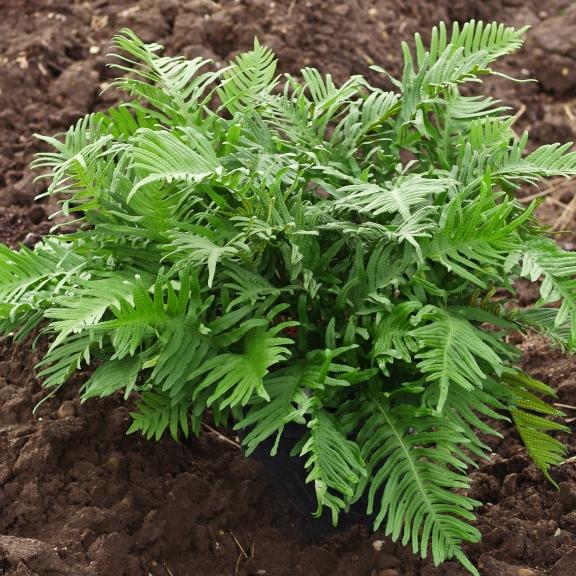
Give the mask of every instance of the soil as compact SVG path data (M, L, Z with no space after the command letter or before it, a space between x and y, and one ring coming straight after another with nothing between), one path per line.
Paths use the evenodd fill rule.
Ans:
M129 409L115 398L78 405L75 392L82 377L43 404L33 416L32 408L45 395L32 370L43 342L15 344L0 340L0 576L226 576L230 575L383 576L462 576L466 573L452 561L438 568L362 525L348 526L339 531L319 530L256 459L248 459L222 434L211 430L187 443L147 442L136 436L125 436ZM517 127L530 129L536 143L571 140L576 129L576 9L569 0L414 0L410 3L399 0L278 0L139 0L1 0L0 11L0 243L33 245L51 227L46 215L55 210L51 204L32 205L34 197L46 187L27 167L41 143L31 136L36 132L48 134L63 130L79 116L114 104L119 95L107 88L112 76L105 57L111 36L126 25L148 40L165 44L170 53L210 56L219 63L250 47L255 36L276 50L282 70L293 72L312 64L342 80L352 73L367 74L373 83L382 84L384 78L368 69L377 63L396 75L400 70L400 41L427 30L439 20L496 19L513 25L532 25L525 50L507 59L503 70L523 79L533 77L540 83L514 83L497 79L489 81L488 90L519 110ZM556 491L529 462L514 431L503 428L504 439L492 442L494 456L473 473L472 495L486 503L477 512L483 542L466 550L485 576L576 575L576 436L565 436L570 458L553 472L560 489ZM556 388L560 404L576 406L576 360L551 350L537 338L521 341L527 370ZM552 223L558 215L553 202L543 214ZM566 422L574 428L576 411L569 407ZM568 202L573 197L574 184L561 189ZM523 301L532 297L527 286Z

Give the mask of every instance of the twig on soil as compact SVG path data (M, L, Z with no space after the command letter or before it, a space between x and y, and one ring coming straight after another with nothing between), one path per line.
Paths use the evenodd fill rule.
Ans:
M166 571L169 575L170 576L174 576L173 572L171 571L164 561L162 563Z
M565 228L570 225L573 220L576 213L576 194L574 196L564 210L560 215L555 222L553 227L555 231L561 230Z
M231 445L238 449L241 449L241 445L237 442L220 433L220 432L209 425L203 422L202 426L211 433L215 435L218 439Z
M553 405L556 407L563 409L574 410L576 410L576 406L559 403L554 403Z
M541 197L549 195L552 191L550 188L541 191L519 199L520 203L529 203L534 200Z
M569 105L570 104L565 104L564 107L565 112L568 118L572 123L576 123L576 118L573 113Z
M240 553L236 562L235 570L235 574L237 574L239 569L240 562L243 556L244 556L245 559L249 560L250 558L239 541L236 537L231 531L230 534L240 551Z
M511 125L515 124L519 119L523 116L527 109L526 105L522 102L521 106L512 119Z
M554 182L544 190L543 190L522 198L520 198L520 202L524 203L528 203L535 199L545 196L547 196L562 189L567 185L571 184L571 182L564 179L560 179ZM565 206L564 204L560 203L561 205Z

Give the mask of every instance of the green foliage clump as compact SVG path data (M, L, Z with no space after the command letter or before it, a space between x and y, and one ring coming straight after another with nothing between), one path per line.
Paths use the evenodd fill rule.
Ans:
M278 76L273 52L260 45L216 72L205 60L167 57L126 29L115 38L119 70L128 73L114 83L133 97L129 103L81 119L62 139L42 137L55 151L39 155L35 166L49 170L49 193L61 199L63 214L77 217L76 232L45 237L33 250L0 248L0 330L21 340L40 326L51 342L39 370L47 388L59 389L76 370L97 366L81 390L82 400L121 392L139 399L130 430L158 439L167 431L175 438L198 432L207 409L218 422L233 421L244 435L247 454L266 439L275 439L274 454L286 425L300 425L303 437L295 449L316 489L319 515L326 507L334 518L364 495L375 525L425 557L430 550L436 564L453 557L477 575L462 546L477 541L468 469L490 452L478 434L496 434L490 419L512 419L536 465L550 478L550 467L563 461L564 447L547 432L566 429L552 418L561 414L541 398L554 392L516 368L520 352L505 339L511 331L536 331L569 351L576 344L576 255L561 250L534 217L535 203L525 206L514 197L515 189L547 177L576 175L576 156L568 144L543 146L526 154L527 136L516 136L508 109L492 98L461 95L459 86L490 73L493 60L520 47L524 30L472 21L449 32L443 24L433 30L429 48L416 35L414 56L406 44L403 78L389 78L395 90L383 91L356 75L340 86L313 68L304 68L298 77ZM540 281L541 299L529 310L514 307L514 278Z

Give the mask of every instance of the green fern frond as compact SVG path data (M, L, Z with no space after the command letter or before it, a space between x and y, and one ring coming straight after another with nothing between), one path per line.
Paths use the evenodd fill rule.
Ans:
M133 167L141 176L128 196L128 200L143 187L154 182L162 182L171 183L177 181L196 183L217 173L220 169L220 163L205 136L191 129L186 130L183 135L179 137L170 132L141 129L135 137L135 145L131 153Z
M269 94L275 86L276 60L273 52L268 48L261 45L255 38L253 50L238 56L235 61L224 73L218 92L222 101L222 105L232 113L243 110L258 101L258 98Z
M550 482L557 486L550 474L550 468L563 462L567 453L567 449L563 443L549 435L549 431L557 431L570 432L570 428L549 418L553 417L557 418L564 415L561 411L550 405L538 397L535 393L551 396L555 396L554 391L548 386L519 371L508 370L503 377L503 381L512 389L513 399L510 411L515 425L528 453L536 465Z
M271 367L284 361L291 352L286 346L293 344L293 339L277 336L286 325L280 324L270 329L258 326L249 330L243 339L243 352L238 354L220 354L207 361L199 368L187 377L191 380L202 377L194 392L195 398L205 389L209 389L211 393L207 401L208 405L216 405L222 410L229 406L233 407L237 405L245 406L255 394L270 401L270 393L266 390L264 377L268 374Z
M306 457L305 466L308 471L307 482L313 482L316 494L318 505L315 515L320 516L325 505L330 510L333 524L336 525L340 511L348 506L353 499L358 485L366 474L364 461L357 445L343 436L332 416L322 409L315 409L313 419L307 424L310 430L308 439L302 448L300 456Z
M387 366L397 360L401 360L405 362L410 362L419 347L419 341L410 333L413 328L409 317L422 306L417 302L404 302L394 307L375 327L372 354L377 361L380 369L385 375L391 375Z
M522 259L522 266L521 275L527 277L533 281L543 278L540 288L540 293L544 303L550 303L561 301L560 308L555 318L555 327L558 328L568 322L571 330L570 344L576 341L576 281L574 277L576 273L576 255L561 249L551 240L544 239L532 241L526 244L521 255Z
M484 340L481 332L466 320L453 315L446 310L431 307L420 310L418 318L422 324L411 331L410 335L419 342L421 351L415 357L420 360L418 367L428 382L439 386L439 392L436 410L441 413L452 385L460 386L466 390L472 390L476 387L481 388L488 375L481 365L485 363L491 373L500 374L503 368L502 360Z
M532 330L550 339L563 348L572 349L573 345L571 338L571 329L570 322L558 323L557 320L559 312L557 308L537 307L536 308L515 310L512 315L513 320L519 324L524 330Z
M128 357L118 360L114 360L100 366L96 369L92 375L82 387L81 392L82 401L96 397L104 397L109 396L120 390L125 392L123 393L126 400L134 388L136 384L138 376L142 367L142 360L138 357Z
M172 405L170 398L166 395L158 392L148 391L142 393L137 406L138 412L131 412L132 424L126 434L141 432L146 438L159 440L168 429L173 440L178 440L178 434L181 430L184 437L188 437L190 429L190 418L189 407L186 402L182 402L176 406ZM196 418L195 427L199 428L199 423Z
M260 443L274 434L276 438L270 454L275 456L285 425L291 422L306 424L305 414L311 409L312 398L307 395L307 390L315 389L321 386L323 375L323 365L316 362L307 361L275 371L265 378L265 387L270 397L269 401L257 400L244 419L236 425L234 429L250 429L243 442L247 448L246 453L251 454Z
M383 397L374 395L366 402L365 422L358 436L358 442L372 478L369 488L368 514L376 510L375 529L385 522L385 533L395 541L402 537L403 546L411 542L413 551L425 558L430 547L435 565L453 557L461 562L474 574L479 574L462 552L462 542L479 542L480 532L467 523L475 519L471 509L480 504L465 495L454 493L454 489L468 489L470 481L465 472L467 464L457 456L462 439L460 429L448 419L429 417L416 417L415 409L407 406L391 408Z
M208 89L221 73L217 72L206 72L199 74L200 70L208 65L211 61L200 57L189 60L179 57L158 56L164 47L155 43L146 45L132 30L124 29L113 40L115 48L121 52L113 55L121 62L112 64L113 68L133 74L133 76L116 79L114 85L151 104L162 113L161 118L189 125L198 109L209 97Z
M404 220L408 220L412 214L411 209L430 202L433 195L443 193L456 183L449 179L437 179L427 178L421 175L413 175L399 178L385 187L369 183L346 186L338 190L337 195L338 199L335 203L336 207L376 216L387 213L399 213Z
M71 375L83 367L91 364L92 354L92 348L96 348L101 346L101 340L94 338L87 334L77 334L75 335L69 335L64 343L57 347L50 350L36 366L39 370L39 375L43 380L43 385L48 388L57 388L65 384Z
M99 322L113 306L118 306L119 300L126 291L126 282L119 279L107 278L90 282L74 279L78 287L71 288L63 295L54 298L52 302L55 306L46 310L44 316L52 320L49 328L58 334L51 345L52 348L59 346L72 334L76 334L88 330Z
M430 48L426 50L420 36L416 34L416 62L407 44L403 43L405 66L401 84L403 95L403 104L400 120L401 124L414 121L422 104L428 102L441 90L466 82L476 80L479 75L490 73L489 65L503 55L514 51L522 45L522 37L527 28L517 29L499 24L486 24L472 20L460 28L458 22L454 23L450 41L444 23L433 29Z
M54 239L39 244L32 250L24 246L18 251L13 251L0 243L0 301L4 304L15 304L28 300L35 294L40 292L57 293L60 286L65 285L68 279L80 273L87 264L85 258L70 250L70 244Z
M447 269L465 280L482 288L487 288L487 279L500 269L510 254L519 248L520 240L514 232L524 225L532 216L534 205L519 215L514 213L518 210L514 203L504 201L496 203L492 193L490 180L485 179L477 199L463 206L465 195L460 194L447 204L442 215L443 225L424 248L424 257L437 261Z

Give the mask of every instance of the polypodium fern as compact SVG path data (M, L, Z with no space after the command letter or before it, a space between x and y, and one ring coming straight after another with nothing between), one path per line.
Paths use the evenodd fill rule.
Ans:
M367 461L368 471L373 479L370 485L368 511L372 512L376 504L377 513L375 523L376 528L385 520L385 532L395 540L402 536L402 544L412 543L413 551L425 557L430 546L435 562L440 563L446 556L455 557L473 571L473 567L462 553L461 541L478 542L481 534L466 522L475 519L472 510L477 503L465 495L453 493L455 488L468 490L470 481L465 472L467 465L459 456L460 446L467 441L458 438L460 429L448 419L429 416L416 417L415 407L406 405L391 408L385 398L375 395L365 402L366 411L365 422L358 435L358 442Z
M203 416L242 430L248 454L269 438L275 454L288 424L302 434L294 449L316 491L319 515L327 507L333 520L366 495L377 526L438 564L455 557L473 574L479 574L465 554L467 542L477 542L467 468L490 452L483 435L498 435L490 420L509 420L516 426L529 454L548 479L566 451L549 433L564 429L561 413L543 400L553 391L515 369L520 353L504 338L511 330L536 331L571 352L576 344L576 259L554 243L534 217L535 205L525 206L513 198L514 189L549 176L574 176L576 157L569 144L543 146L526 155L527 135L516 137L507 107L489 97L460 95L459 85L490 73L493 62L521 45L524 30L472 21L448 32L444 23L433 29L429 48L417 34L414 54L404 45L405 67L401 80L392 79L394 90L384 92L357 75L340 86L314 68L305 68L299 76L277 76L274 53L260 44L218 72L211 71L207 60L163 56L159 44L146 44L127 29L115 37L116 68L129 74L115 83L135 99L80 120L60 139L43 137L55 150L41 154L35 163L52 180L46 194L55 194L65 214L74 214L79 225L75 232L47 237L32 250L0 248L0 331L21 338L40 328L51 344L38 369L47 386L57 390L77 370L93 369L80 391L83 400L119 393L136 400L131 429L151 438L199 433ZM541 299L529 310L516 308L514 280L521 276L541 284Z

